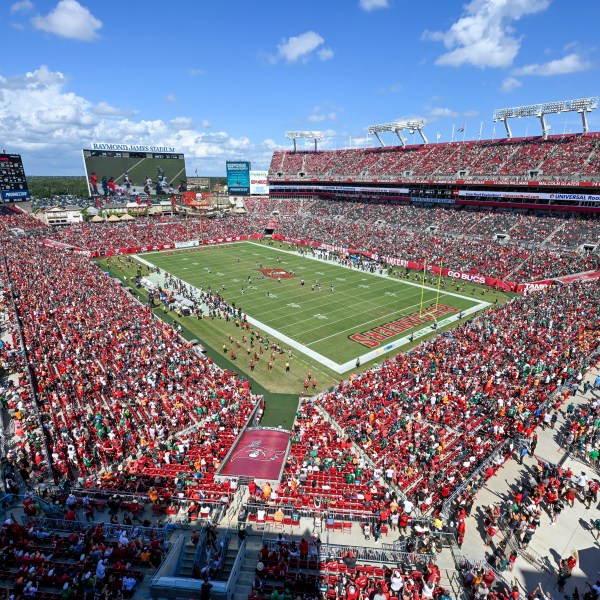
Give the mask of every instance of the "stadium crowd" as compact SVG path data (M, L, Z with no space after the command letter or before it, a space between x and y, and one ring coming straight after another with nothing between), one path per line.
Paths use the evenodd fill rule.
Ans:
M370 149L349 149L321 152L304 151L296 152L279 150L274 152L269 172L270 180L284 179L297 180L301 172L302 179L337 180L351 181L399 179L401 173L403 181L428 181L433 179L454 180L459 179L467 181L479 178L493 178L509 180L514 183L531 179L533 170L538 178L552 181L567 180L597 174L600 167L598 149L600 138L597 134L552 136L546 140L539 138L524 138L488 140L477 142L456 142Z
M506 439L529 435L552 407L543 406L551 393L562 385L576 384L578 375L586 368L587 356L599 342L600 316L597 309L598 283L573 285L567 289L558 287L530 297L519 297L507 304L418 346L412 351L386 360L381 367L372 369L349 381L341 382L333 392L324 393L319 402L344 429L346 433L382 471L390 471L391 479L424 508L441 501Z
M41 597L48 598L89 598L96 597L106 599L131 598L144 577L143 568L157 568L169 547L168 541L155 534L155 530L142 527L121 526L113 527L102 524L91 524L69 534L51 533L34 520L25 519L21 526L12 514L4 521L0 534L0 555L2 559L0 570L0 578L11 583L5 589L15 598ZM24 507L35 506L35 499L27 493L24 498Z
M423 264L425 258L431 264L466 273L519 282L550 278L596 269L600 263L598 255L576 251L584 242L594 246L600 241L600 221L499 213L358 202L316 200L303 203L264 199L247 201L249 212L245 215L234 215L221 219L174 219L167 217L139 219L132 223L79 224L52 232L51 238L62 243L89 250L102 252L190 241L222 239L263 233L269 224L275 222L274 232L287 238L328 244L356 252L368 252ZM508 243L496 241L493 235L498 233L507 234L512 238Z
M5 311L14 302L27 353L20 352L19 328L14 317L8 331L12 338L0 348L5 367L20 375L2 391L18 443L3 463L26 484L49 477L49 467L57 478L74 479L89 489L146 493L157 510L166 510L172 498L190 499L197 510L209 503L227 506L237 488L234 482L215 483L214 474L258 402L241 380L189 349L174 329L158 320L115 281L102 274L87 257L43 245L37 236L7 239L10 228L32 225L28 217L7 211L0 215L0 230L5 239L0 267ZM517 298L339 385L335 389L301 405L292 433L292 448L280 486L251 490L253 502L374 515L373 535L384 527L403 528L415 507L437 509L498 447L502 450L484 472L488 479L514 451L513 440L530 437L568 397L569 390L553 396L563 385L576 387L587 366L587 357L600 343L599 285L592 282L571 284ZM320 235L330 243L350 243L378 253L397 252L401 237L394 239L386 211L391 207L313 201L301 210L279 201L279 222L302 236ZM30 591L42 581L64 586L64 572L71 578L70 586L96 586L107 578L103 562L99 560L94 583L89 563L94 545L85 546L90 552L77 567L54 565L56 549L30 547L19 555L20 544L36 534L9 521L3 528L1 543L7 567ZM61 241L86 248L105 243L150 244L167 230L172 241L187 233L186 224L156 221L142 226L86 226L63 230ZM193 234L228 238L271 219L270 202L260 201L256 215L198 223ZM586 449L597 442L597 405L573 416L565 439ZM117 573L107 576L115 592L137 584L136 574L126 562L144 547L128 539ZM437 209L429 213L450 228L469 222L469 217ZM465 260L445 237L434 248L450 260ZM475 260L483 260L478 241L460 242ZM532 275L542 264L517 246L522 253L511 259L531 263ZM530 238L535 225L522 218L517 235ZM422 218L419 228L429 217L407 206L403 219ZM596 229L583 225L570 228L568 236L586 235ZM577 256L579 271L597 264L593 258ZM437 239L412 231L414 254L420 239ZM35 551L36 570L31 571L31 550ZM493 217L477 215L482 223ZM553 229L550 222L540 236Z
M47 247L32 238L4 245L6 264L1 274L4 282L10 281L23 332L36 393L34 401L24 374L19 385L8 394L7 407L12 415L19 444L9 458L19 470L24 481L29 481L45 463L43 448L46 444L56 477L79 478L80 484L107 489L147 489L152 485L193 497L220 500L224 489L212 482L212 476L256 404L256 399L237 378L191 350L172 328L158 320L123 288L97 269L87 258ZM96 480L95 474L102 468L104 475Z

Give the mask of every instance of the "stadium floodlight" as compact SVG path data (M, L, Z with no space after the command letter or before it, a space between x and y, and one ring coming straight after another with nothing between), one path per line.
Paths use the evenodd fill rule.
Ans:
M285 133L285 138L293 140L294 148L294 153L297 150L296 139L314 139L315 151L317 151L317 141L323 139L324 135L322 131L289 131Z
M588 126L586 113L590 112L598 107L598 97L589 97L573 100L557 101L511 108L495 109L493 116L493 122L503 121L507 134L507 138L512 138L512 134L508 121L509 118L517 118L534 116L540 119L543 139L547 139L549 129L544 118L546 114L554 114L566 112L578 112L582 119L583 133L588 133Z
M406 139L402 136L401 131L408 130L412 135L416 130L420 135L425 145L429 142L423 132L423 129L427 124L424 119L413 119L415 120L396 121L389 123L368 126L368 135L375 135L383 148L385 145L379 134L383 132L394 132L399 139L403 147L406 146Z

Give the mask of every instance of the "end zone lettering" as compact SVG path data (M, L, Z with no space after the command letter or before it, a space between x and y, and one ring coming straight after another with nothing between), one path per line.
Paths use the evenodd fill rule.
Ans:
M381 342L422 324L433 321L438 317L444 315L459 312L456 308L441 304L420 315L417 312L397 320L393 321L363 332L350 335L350 339L370 348L375 348L379 346Z

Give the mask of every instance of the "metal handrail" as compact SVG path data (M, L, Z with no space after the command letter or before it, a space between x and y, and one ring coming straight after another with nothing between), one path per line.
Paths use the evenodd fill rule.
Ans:
M445 501L442 506L441 515L445 521L449 518L452 505L454 501L467 487L471 485L473 481L480 477L482 473L496 457L502 453L504 449L512 440L507 438L500 446L500 447L486 458L473 472Z
M156 584L161 578L172 563L173 556L180 552L183 545L185 539L185 535L181 534L171 547L163 559L160 565L156 571L150 582L151 586Z
M483 558L474 558L464 555L457 545L453 550L456 559L456 554L457 554L462 563L470 565L472 567L479 568L483 568L492 572L495 576L495 580L500 582L509 590L511 590L513 586L503 575L493 567ZM519 600L526 600L526 596L519 591Z
M320 547L320 555L318 558L325 563L341 559L349 553L351 553L359 560L389 564L392 562L399 564L405 563L412 564L429 564L434 563L438 555L431 553L406 552L382 547L371 547L348 545L333 544L328 542L323 542ZM263 538L263 542L270 550L279 548L280 541L275 538Z
M75 521L46 517L33 517L22 515L21 518L23 525L32 525L37 529L49 529L54 531L75 532L83 532L101 525L103 533L106 538L116 537L117 532L125 532L131 535L136 529L138 535L152 539L168 540L177 526L173 524L168 524L163 528L136 526L106 523L102 522L89 522Z

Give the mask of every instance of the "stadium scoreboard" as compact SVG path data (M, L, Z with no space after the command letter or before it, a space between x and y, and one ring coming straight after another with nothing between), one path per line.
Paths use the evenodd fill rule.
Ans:
M239 195L246 196L250 195L250 175L251 163L248 161L226 161L226 167L228 190L229 195Z
M116 189L125 194L141 194L156 195L187 191L187 180L184 154L174 152L174 147L132 146L124 144L96 144L82 151L90 196L104 195L105 188L102 181L113 181ZM93 187L93 181L97 182L96 190Z
M0 197L4 202L19 201L29 198L29 192L21 156L17 154L0 154Z

